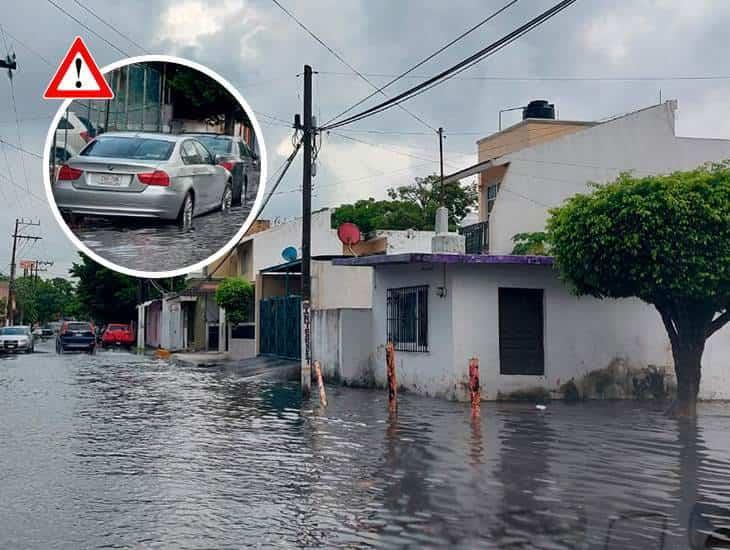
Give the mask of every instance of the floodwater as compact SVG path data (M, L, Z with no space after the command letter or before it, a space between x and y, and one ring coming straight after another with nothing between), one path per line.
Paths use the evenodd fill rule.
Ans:
M484 405L479 418L471 419L467 405L402 394L397 416L389 416L384 392L328 386L329 408L321 411L314 400L302 402L297 385L252 382L229 370L176 367L161 360L119 352L58 356L50 352L0 358L0 487L3 511L0 515L0 548L93 548L150 547L179 548L301 547L476 548L687 548L687 519L696 501L730 506L730 413L726 405L702 405L696 425L665 418L660 407L630 402L599 402L572 406L553 403L543 413L531 405Z
M239 206L234 206L226 211L215 211L194 218L191 228L183 228L175 222L168 223L120 218L113 220L88 217L80 224L71 228L77 237L93 251L116 265L140 271L166 271L185 268L204 260L222 248L240 229L251 212L257 191L256 186L251 186L247 199Z

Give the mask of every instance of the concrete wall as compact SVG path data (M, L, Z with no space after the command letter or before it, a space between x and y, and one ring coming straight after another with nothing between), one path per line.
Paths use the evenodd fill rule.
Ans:
M496 254L510 253L513 247L512 237L517 233L543 231L548 217L548 209L559 205L567 198L578 193L588 191L587 182L605 182L613 180L623 171L634 170L638 176L692 169L706 162L730 159L730 140L676 138L674 132L674 102L667 102L594 127L507 155L499 159L500 163L510 163L490 218L490 252ZM484 220L484 211L479 214Z
M312 308L322 310L344 308L370 308L372 304L372 282L373 272L372 268L367 268L344 266L335 266L329 261L312 261Z
M375 352L372 346L373 338L373 318L371 309L341 309L339 323L339 339L340 345L338 351L339 378L352 385L365 386L372 386L375 380L374 365Z
M568 380L608 366L618 359L631 367L644 368L650 365L672 367L671 349L662 323L654 308L637 300L598 300L586 297L576 299L560 281L551 267L543 266L451 265L444 272L443 266L410 265L378 267L375 277L374 303L372 310L372 343L369 350L373 360L362 361L369 355L360 350L354 353L355 359L342 359L341 371L345 381L372 378L377 385L385 385L386 296L387 288L429 284L429 351L423 353L395 352L399 385L423 394L461 400L467 400L468 362L473 355L480 359L482 394L487 399L495 399L498 395L538 387L554 390ZM498 287L542 288L545 296L544 312L545 376L500 375L499 358ZM703 374L700 392L701 399L730 399L730 327L726 327L710 339L703 360ZM342 348L359 339L355 332L342 339ZM445 281L447 297L437 297L436 290Z
M340 376L339 350L340 342L340 310L334 309L328 310L312 310L312 355L314 360L319 360L326 380L337 380Z
M428 352L396 352L397 384L426 395L444 397L450 399L459 398L454 392L458 371L454 361L453 344L452 297L450 292L443 298L436 296L437 287L444 286L444 272L440 266L415 265L392 265L380 267L375 271L372 315L372 376L377 386L384 386L386 381L385 348L387 337L386 304L387 289L420 285L429 285L428 306ZM450 286L450 273L446 272L446 286Z

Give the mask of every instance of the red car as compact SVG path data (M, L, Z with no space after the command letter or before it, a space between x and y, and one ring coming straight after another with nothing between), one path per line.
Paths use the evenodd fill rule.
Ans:
M112 323L107 326L102 335L101 340L102 347L122 346L131 348L135 341L135 335L130 324L116 324Z

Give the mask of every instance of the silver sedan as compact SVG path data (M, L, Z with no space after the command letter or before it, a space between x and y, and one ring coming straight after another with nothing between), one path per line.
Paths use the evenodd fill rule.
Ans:
M60 168L53 189L56 204L62 213L111 217L135 217L175 220L188 225L193 217L213 210L230 208L232 200L231 174L226 168L217 164L217 159L197 139L184 135L146 133L110 132L96 138Z

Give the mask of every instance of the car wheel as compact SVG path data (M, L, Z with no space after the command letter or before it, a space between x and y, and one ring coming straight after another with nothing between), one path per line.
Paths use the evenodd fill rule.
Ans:
M194 200L192 195L189 191L185 197L182 204L180 211L178 215L178 223L183 227L191 227L194 214Z
M232 190L230 184L226 184L222 197L221 201L221 205L220 207L222 211L230 209L232 204Z

